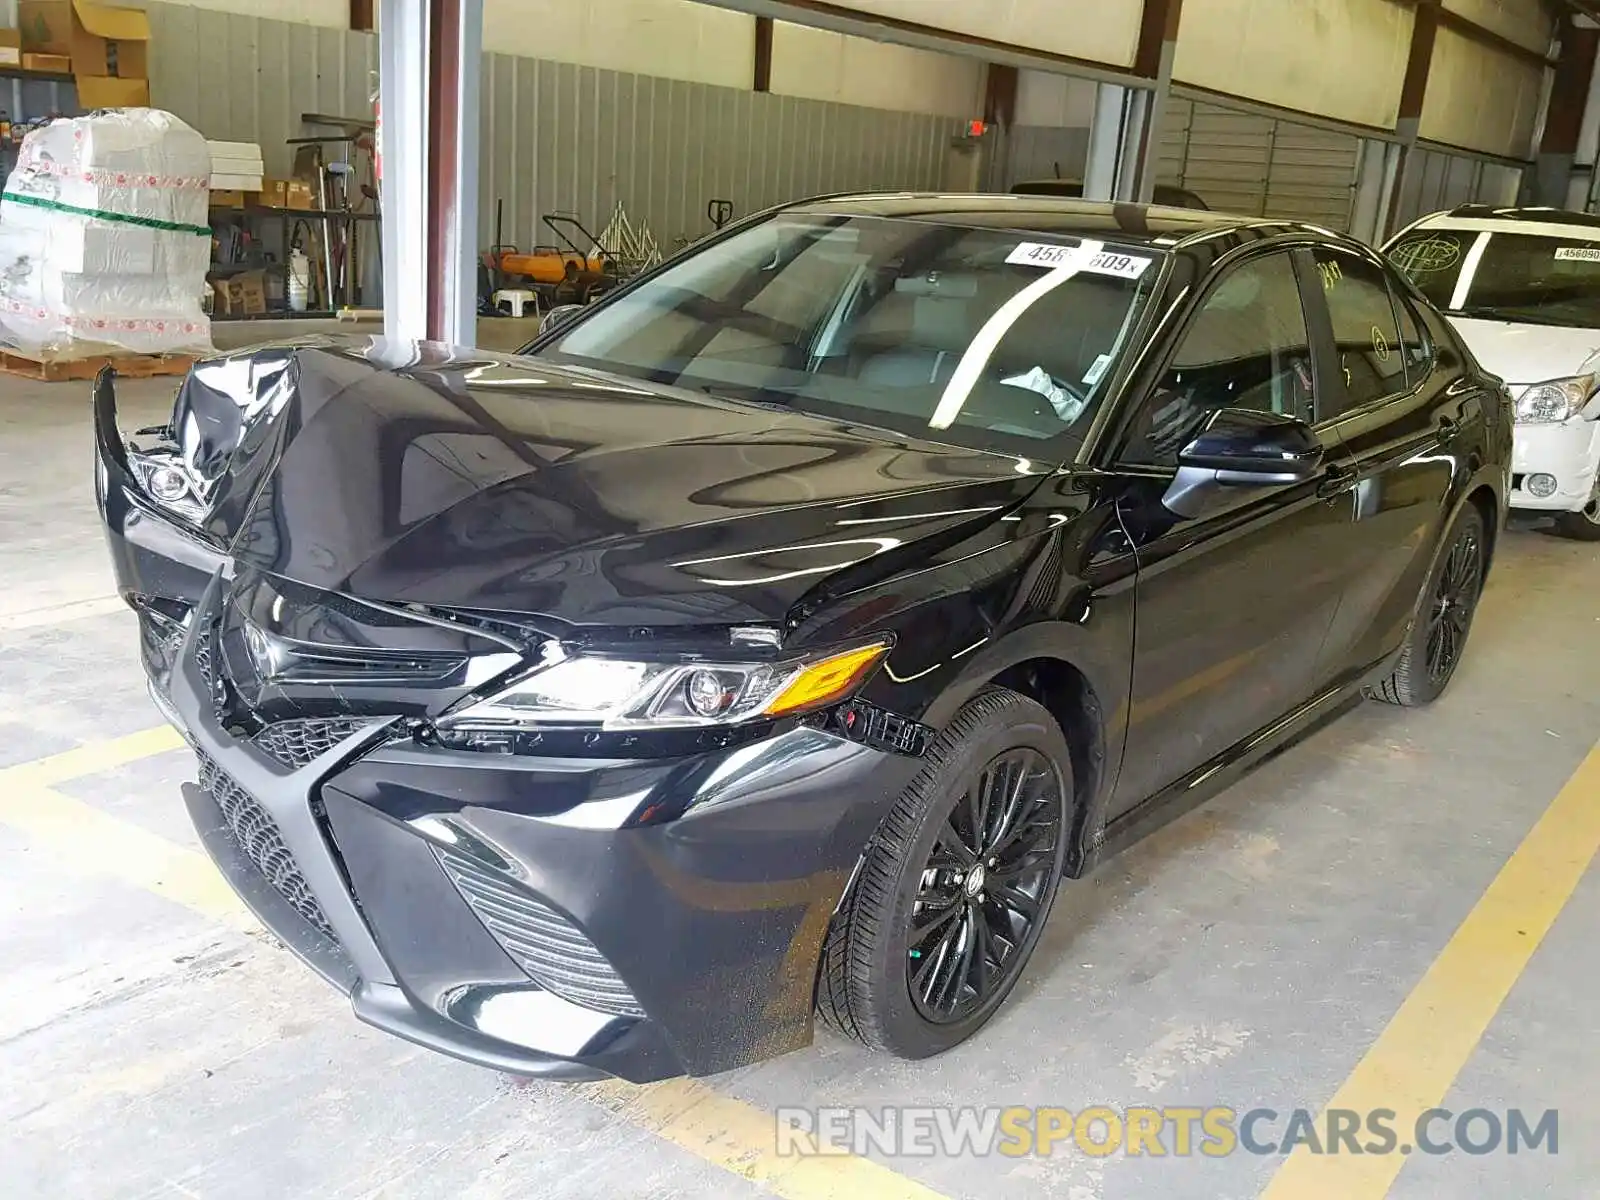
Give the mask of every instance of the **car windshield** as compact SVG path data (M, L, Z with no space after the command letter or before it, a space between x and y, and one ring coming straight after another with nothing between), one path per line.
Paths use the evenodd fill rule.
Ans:
M782 214L693 253L583 317L568 331L536 349L539 357L724 397L854 421L985 450L1039 452L1041 441L1080 436L1108 384L1157 271L1157 255L1144 248L1084 245L1070 238L886 218Z
M1600 327L1600 243L1580 237L1435 228L1414 231L1389 248L1389 257L1437 307L1453 315L1562 326Z

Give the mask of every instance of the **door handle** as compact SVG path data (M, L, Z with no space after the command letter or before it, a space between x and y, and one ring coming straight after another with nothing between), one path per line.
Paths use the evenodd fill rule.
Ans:
M1452 440L1459 430L1460 424L1458 420L1448 415L1440 415L1437 420L1437 426L1441 440L1446 441Z
M1326 476L1319 486L1317 492L1318 496L1325 499L1334 499L1349 492L1355 487L1358 480L1357 473L1352 469L1336 464L1329 467Z

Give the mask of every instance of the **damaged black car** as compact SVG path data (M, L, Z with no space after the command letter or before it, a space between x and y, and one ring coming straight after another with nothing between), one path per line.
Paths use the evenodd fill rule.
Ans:
M208 853L262 921L376 1027L506 1072L570 1079L712 1073L806 1045L818 1016L848 1036L906 1058L939 1053L983 1027L1022 975L1060 887L1363 694L1415 705L1439 696L1459 664L1505 511L1511 407L1436 312L1368 249L1309 226L1031 197L878 196L804 202L745 219L547 330L518 356L378 340L305 342L219 357L194 366L164 427L121 431L111 372L95 383L98 495L121 593L137 612L152 697L192 746L197 772L183 796Z

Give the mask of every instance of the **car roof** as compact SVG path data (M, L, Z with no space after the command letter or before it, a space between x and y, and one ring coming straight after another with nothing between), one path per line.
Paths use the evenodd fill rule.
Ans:
M1418 230L1451 228L1468 230L1558 236L1600 241L1600 215L1550 207L1533 207L1511 208L1482 205L1462 205L1450 210L1431 214L1417 221L1411 228Z
M1263 232L1300 233L1343 242L1343 237L1312 225L1222 212L1032 195L992 193L881 193L819 197L785 206L786 211L948 222L962 225L1075 236L1108 237L1123 243L1147 244L1166 250L1192 238L1246 228Z

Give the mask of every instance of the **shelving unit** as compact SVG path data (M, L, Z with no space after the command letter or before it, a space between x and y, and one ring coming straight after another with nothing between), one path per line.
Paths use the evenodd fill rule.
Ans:
M4 107L8 120L15 126L53 115L74 116L79 111L73 75L30 71L14 67L0 67L0 94L8 98ZM13 168L21 145L7 139L0 143L0 184Z
M286 299L289 249L296 223L304 221L313 235L319 236L323 227L330 224L342 227L344 242L354 253L359 246L364 253L366 238L358 232L363 225L378 223L380 214L251 204L242 208L214 207L209 214L212 225L233 224L245 226L255 244L258 260L212 264L210 275L224 277L257 269L283 277L282 287L272 290ZM243 320L332 318L341 308L362 306L363 298L359 279L351 289L337 287L331 303L303 313L290 311L286 306L258 314L212 314L214 323ZM320 274L313 260L312 273L314 284L320 288ZM377 241L371 243L372 252L376 252Z

